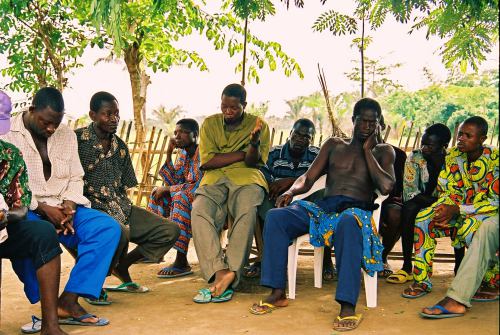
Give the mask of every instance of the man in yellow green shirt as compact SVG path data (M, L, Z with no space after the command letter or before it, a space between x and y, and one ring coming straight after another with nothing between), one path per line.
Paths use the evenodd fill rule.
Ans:
M262 119L244 112L246 104L246 92L244 87L238 84L231 84L224 88L221 98L221 113L207 117L201 127L199 148L201 168L204 174L196 193L192 211L192 228L195 247L203 276L211 284L209 288L201 289L193 300L199 303L230 301L233 294L232 288L236 287L250 250L257 213L257 207L262 203L268 185L259 167L264 165L268 157L270 141L269 127ZM228 245L224 253L220 241L220 235L228 214L234 219L228 231Z

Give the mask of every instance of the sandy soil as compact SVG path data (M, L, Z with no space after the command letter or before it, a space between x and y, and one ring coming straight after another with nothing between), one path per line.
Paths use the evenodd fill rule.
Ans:
M300 257L296 299L288 307L264 316L253 316L247 311L251 304L263 298L268 290L259 286L257 280L245 280L230 303L198 305L191 300L198 289L205 285L200 275L194 251L191 247L190 257L194 265L194 275L173 280L156 279L155 274L160 264L139 264L132 266L133 279L153 290L145 294L111 293L112 306L91 306L82 301L82 305L91 312L111 320L111 325L104 327L85 327L65 326L65 330L70 334L106 334L113 335L136 334L281 334L293 335L304 334L327 335L340 334L332 330L331 325L339 306L332 298L337 282L326 282L321 290L313 287L312 257ZM434 292L417 300L404 299L399 296L404 286L389 284L379 279L379 299L377 308L369 309L365 307L364 289L361 293L357 311L363 313L364 318L359 328L353 334L474 334L499 334L499 303L475 303L464 317L445 320L424 320L417 316L422 307L433 304L442 298L453 277L451 264L435 264ZM21 285L11 268L9 261L3 260L2 302L2 320L0 334L20 334L20 326L29 322L31 314L40 315L39 305L30 305L24 295ZM63 256L63 269L62 286L66 281L73 262L66 252ZM175 257L172 250L166 257L167 263ZM390 261L391 265L397 269L400 265L400 261ZM115 278L109 278L106 283L119 283Z

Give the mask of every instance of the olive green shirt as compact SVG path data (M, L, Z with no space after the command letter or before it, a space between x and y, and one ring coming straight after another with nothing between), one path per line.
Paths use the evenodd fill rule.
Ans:
M202 166L219 153L229 153L239 151L247 151L250 143L250 135L256 124L257 116L245 113L241 124L235 129L231 131L227 131L224 123L223 114L219 113L208 117L204 120L200 132L200 140L199 144L200 162ZM265 165L268 158L270 143L270 132L267 123L262 120L262 127L259 150L261 156L256 168L248 167L243 160L221 168L209 170L205 170L200 186L215 184L221 177L227 177L232 182L237 185L243 185L256 184L268 190L267 183L263 174L258 168Z

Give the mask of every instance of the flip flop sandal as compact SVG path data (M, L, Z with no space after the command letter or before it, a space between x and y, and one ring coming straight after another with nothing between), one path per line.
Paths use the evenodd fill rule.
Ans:
M234 292L234 290L232 289L226 289L221 295L214 297L212 297L211 302L216 303L226 302L231 300L233 296Z
M409 274L405 271L401 269L387 277L386 280L388 283L399 284L403 284L410 280L413 280L413 274Z
M212 301L212 296L211 292L208 288L204 288L199 290L198 289L198 293L193 299L194 302L199 304L208 303Z
M323 271L322 275L322 279L325 281L334 281L338 280L337 275L335 268L325 268Z
M59 320L59 324L62 325L67 325L88 326L105 326L109 324L109 320L102 318L98 318L98 320L96 323L88 322L83 322L82 320L89 318L97 318L97 316L90 314L86 314L79 317L71 317L60 319Z
M149 289L134 282L128 282L118 285L111 285L103 287L106 291L115 292L137 293L144 293L149 292ZM128 287L134 287L138 289L133 290Z
M254 264L250 266L245 268L243 274L244 277L249 278L256 278L260 277L261 271L261 266L258 266Z
M455 313L451 312L444 307L440 305L435 305L431 307L427 307L427 309L437 309L441 311L443 313L439 314L429 314L422 312L419 313L420 316L424 318L432 319L436 319L451 318L464 316L464 313Z
M401 295L402 297L410 299L416 299L424 296L430 293L423 288L419 286L415 286L411 285L410 286L409 288L411 292L416 292L418 293L414 295L406 293L403 292Z
M337 326L333 326L333 329L337 331L347 331L355 329L358 327L362 319L362 314L355 314L357 315L343 317L339 316L336 317L336 321L340 323L340 322L347 321L355 321L355 323L351 326L343 326L341 325Z
M491 302L498 301L499 299L499 295L495 293L491 293L479 292L481 293L476 293L471 299L472 302ZM480 298L482 297L476 297L477 295L490 296L489 298L484 298L486 297Z
M261 300L258 304L254 304L253 306L249 308L250 313L254 314L255 315L263 315L268 314L275 310L276 309L281 308L277 306L270 303L266 303Z
M186 276L194 273L193 272L190 267L188 271L185 271L185 269L181 269L176 267L165 267L161 269L160 272L165 272L170 271L177 272L177 273L172 275L166 274L157 274L157 277L160 278L176 278Z
M97 299L88 298L84 298L85 301L90 304L93 305L102 306L109 305L113 302L108 300L108 296L107 292L103 289L100 294L99 298Z
M22 333L28 334L32 334L37 333L41 331L42 323L42 319L39 318L34 315L32 315L32 322L24 325L21 328Z

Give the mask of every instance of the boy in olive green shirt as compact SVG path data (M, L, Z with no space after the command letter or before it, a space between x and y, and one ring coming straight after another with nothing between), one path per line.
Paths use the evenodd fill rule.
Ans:
M192 210L192 223L193 239L203 276L212 285L208 288L201 289L193 300L199 303L229 301L232 297L232 288L238 284L241 271L248 257L252 241L258 206L262 203L267 187L267 183L259 167L264 165L268 157L270 141L270 132L267 124L259 118L244 112L246 104L246 91L240 84L230 84L223 90L221 100L221 113L207 117L201 127L199 148L201 169L205 172L197 190ZM220 233L226 221L227 213L235 219L228 233L229 242L225 254L220 243Z

